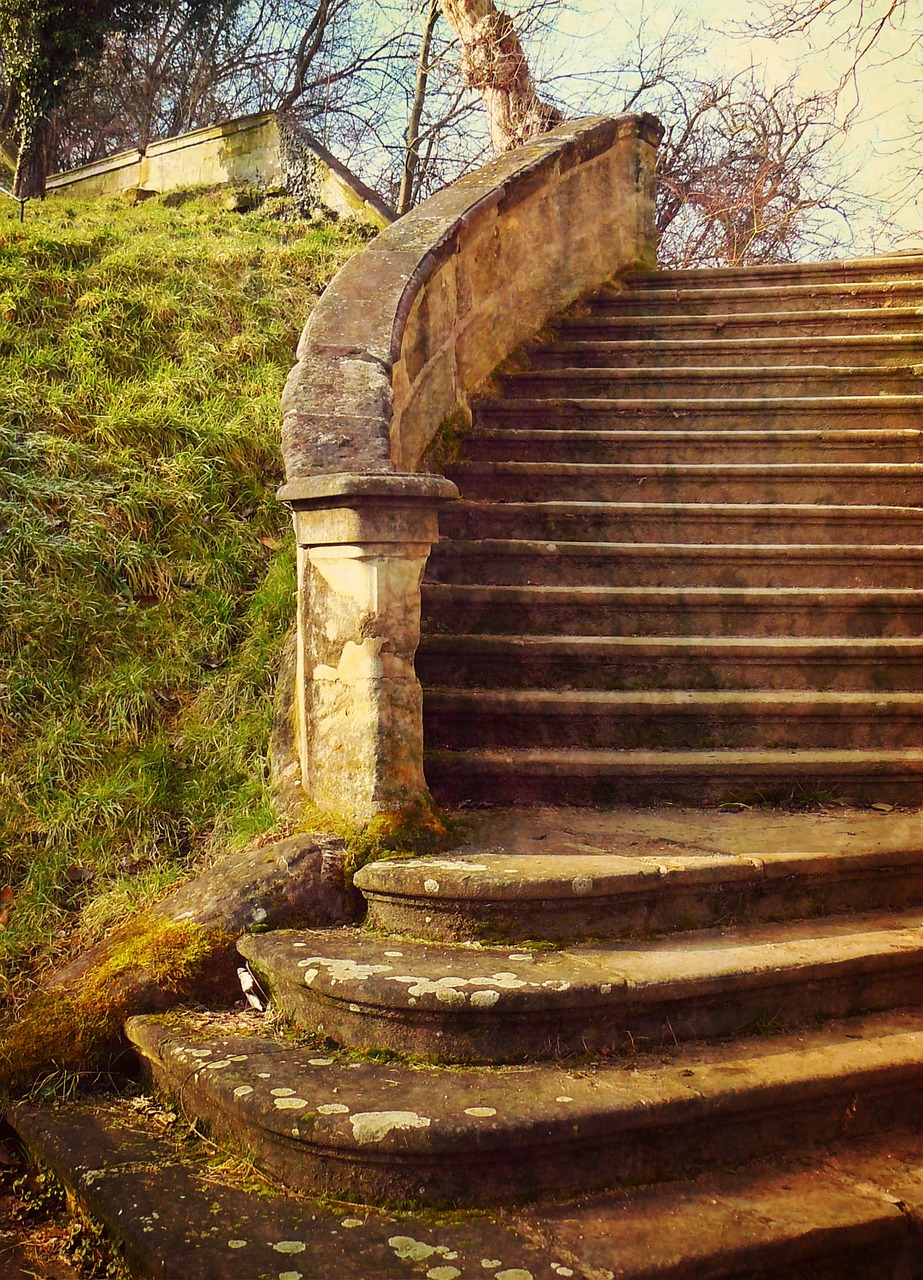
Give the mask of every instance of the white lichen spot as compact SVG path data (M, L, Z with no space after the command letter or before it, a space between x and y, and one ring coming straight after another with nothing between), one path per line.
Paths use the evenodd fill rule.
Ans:
M495 1280L533 1280L532 1273L523 1269L515 1268L496 1272Z
M376 964L363 964L348 958L336 958L313 956L299 962L299 967L314 966L318 969L326 969L331 988L341 982L363 981L377 974L390 972L393 966ZM305 974L305 982L313 981L308 975L313 971L309 968Z
M551 1265L556 1274L565 1278L572 1277L574 1274L573 1270L559 1263L552 1263Z
M439 889L439 882L433 878L429 878L424 881L424 890L428 893L436 893Z
M212 1056L212 1049L189 1049L188 1052L192 1057L201 1058Z
M234 1098L240 1098L248 1095L253 1092L253 1087L248 1085L241 1085L234 1089Z
M303 1273L292 1271L285 1271L287 1272L278 1273L278 1280L304 1280Z
M431 1123L430 1118L408 1111L380 1111L378 1112L356 1113L350 1117L354 1137L360 1145L367 1145L381 1140L394 1131L421 1129L429 1127Z
M439 1266L429 1269L426 1273L428 1280L456 1280L461 1274L460 1270L452 1266Z
M362 1008L360 1005L353 1002L350 1002L348 1006L350 1012L358 1014L362 1012Z
M465 1114L477 1118L487 1118L495 1116L497 1113L496 1109L491 1107L471 1107L465 1109Z
M400 951L387 951L383 954L389 958L402 958L404 953Z
M308 968L304 974L304 981L307 985L311 985L317 977L319 972L317 968Z
M607 995L611 993L612 989L612 984L608 983L602 983L600 986L600 993L603 995Z
M400 1260L417 1262L426 1260L437 1251L434 1247L406 1236L397 1236L389 1238L388 1243Z
M267 918L268 912L261 906L254 906L251 911L251 918L254 923L263 923Z
M306 1108L310 1105L305 1099L298 1097L283 1097L274 1099L274 1108L281 1110L293 1110Z
M502 1265L502 1261L495 1259L481 1259L481 1266L485 1269L494 1270Z
M334 1060L328 1056L324 1058L313 1058L309 1060L309 1065L316 1066L323 1066L332 1065Z
M279 1087L271 1090L270 1092L273 1097L292 1097L295 1093L295 1089L284 1087Z
M564 992L570 989L570 982L561 979L553 980L547 980L542 983L542 987L557 992Z
M584 896L590 893L593 887L593 881L591 877L587 876L577 876L572 880L571 885L573 893L578 896Z
M349 1109L347 1105L340 1103L328 1103L317 1106L317 1112L324 1115L333 1114L339 1114L348 1113Z
M341 1224L344 1228L351 1229L360 1227L364 1225L364 1220L356 1218L344 1218Z
M470 1004L476 1008L488 1008L496 1004L499 999L499 992L494 990L480 990L472 993L470 997Z
M248 1242L249 1241L233 1239L227 1241L227 1247L231 1249L239 1249L247 1246Z
M304 942L294 942L292 945L294 949L306 949L308 944Z
M304 1252L307 1246L303 1241L281 1241L271 1245L274 1251L284 1254L298 1254Z
M566 1095L561 1095L556 1097L555 1101L562 1103L569 1103L573 1101L573 1097Z

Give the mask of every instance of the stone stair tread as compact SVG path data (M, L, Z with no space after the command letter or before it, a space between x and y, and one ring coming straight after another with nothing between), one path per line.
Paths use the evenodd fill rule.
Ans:
M919 273L923 284L923 256L917 248L905 251L825 260L817 262L787 262L722 266L681 267L633 271L622 277L623 282L632 286L662 284L668 287L679 281L706 282L715 279L753 278L757 280L772 280L779 277L790 278L822 278L842 274L847 281L858 278L860 273L871 272L880 275L889 271Z
M482 1215L452 1222L424 1212L400 1213L308 1200L265 1185L253 1188L224 1183L202 1158L193 1155L126 1100L41 1107L26 1103L15 1104L9 1116L34 1158L51 1169L77 1200L123 1249L135 1276L161 1280L364 1280L419 1280L425 1268L444 1267L439 1280L504 1280L559 1280L564 1256L538 1247L513 1227ZM496 1264L485 1270L481 1259L491 1259Z
M901 477L916 478L923 473L923 463L907 462L860 462L838 463L821 462L731 463L651 463L539 462L511 461L475 461L456 464L447 469L452 477L468 478L482 475L539 476L573 476L579 478L593 475L634 478L660 475L694 479L700 476L725 475L732 477L776 477L796 479L803 476L862 477Z
M587 412L607 410L628 412L633 415L665 412L678 415L687 415L699 412L729 411L746 418L761 411L802 413L806 411L831 414L845 410L880 412L882 408L903 408L918 411L923 400L923 394L893 393L884 392L875 395L787 396L756 396L698 397L687 395L679 397L664 396L656 397L561 395L542 397L509 395L498 401L476 402L478 409L507 414L553 414L556 410L575 409ZM528 378L533 374L507 375ZM552 376L557 377L564 371L552 371Z
M386 894L433 903L437 892L439 902L464 900L473 902L574 901L649 892L652 887L676 883L716 886L756 880L871 874L896 867L923 867L923 844L844 850L835 843L825 850L780 850L754 842L748 854L735 854L718 849L697 855L668 850L656 855L584 852L565 838L561 852L550 854L499 853L467 846L456 855L381 861L367 864L356 873L355 884L366 896Z
M831 1155L728 1173L704 1175L688 1182L614 1195L593 1196L515 1215L525 1229L593 1276L618 1276L620 1280L743 1280L784 1280L797 1275L819 1280L890 1280L899 1275L916 1276L919 1227L923 1216L923 1145L915 1134L895 1133L892 1144L842 1146Z
M523 600L564 600L572 598L575 602L600 600L629 601L661 600L679 603L701 603L736 600L757 605L803 600L814 604L826 602L913 603L923 600L923 588L896 587L892 588L823 586L745 587L699 586L633 586L538 584L483 584L426 582L425 589L432 599L447 598L506 601Z
M914 346L923 342L923 330L881 334L817 335L808 337L795 335L730 338L720 336L712 337L677 339L559 339L555 341L535 344L529 347L530 353L611 351L615 354L632 351L673 354L696 350L703 352L739 349L742 354L752 351L793 349L798 351L842 348L846 350L865 347L888 349L892 347Z
M712 442L748 444L767 442L847 443L858 442L918 442L923 436L923 432L916 428L798 429L745 429L734 431L715 429L701 429L690 431L665 431L575 428L563 429L532 427L528 428L489 428L478 433L476 440L494 440L516 442L520 440L551 441L578 441L583 438L598 439L620 443L647 442L661 444L692 442Z
M707 653L829 653L841 658L844 650L854 650L859 654L882 654L891 655L923 653L923 637L731 636L612 636L596 635L435 633L425 637L420 644L434 650L472 650L478 652L497 652L509 649L562 651L569 654L587 650L600 652L641 650L672 651L700 650Z
M761 283L750 285L723 285L703 284L697 287L671 283L658 288L642 285L633 287L629 290L608 289L589 296L585 302L590 310L616 307L626 301L634 303L664 299L683 303L724 298L800 298L840 296L845 299L870 294L888 299L897 294L920 293L923 286L923 278L886 278L856 282L819 280L808 283Z
M485 1018L502 1017L510 1010L595 1006L603 1017L607 1008L625 1001L685 999L721 992L730 998L735 990L771 978L779 983L808 981L851 965L866 968L900 955L919 965L923 960L923 909L695 931L647 942L613 942L606 945L570 944L565 950L519 952L496 946L467 946L372 937L357 930L281 931L243 939L240 952L263 974L271 974L274 981L310 986L312 995L340 1002L396 1010L477 1011ZM430 894L435 898L441 888L433 879Z
M678 555L715 559L721 561L750 558L771 559L781 556L811 559L818 557L848 560L863 559L915 559L923 554L923 543L838 543L834 544L814 543L728 543L587 541L486 537L479 539L453 539L437 544L432 554L441 557L502 554L618 557L627 556L653 557Z
M667 1168L683 1170L691 1155L703 1166L714 1148L752 1158L822 1130L841 1131L843 1106L852 1107L858 1132L885 1099L906 1110L909 1096L922 1088L923 1014L894 1011L829 1025L820 1030L665 1051L628 1068L605 1061L452 1068L367 1061L257 1035L222 1034L219 1019L211 1030L204 1017L133 1017L126 1033L148 1061L161 1088L196 1109L217 1134L230 1134L253 1151L257 1163L293 1186L319 1183L335 1194L345 1185L364 1195L384 1187L392 1199L411 1193L430 1200L487 1203L554 1188L560 1193L623 1180L649 1180ZM648 1135L657 1150L642 1149L641 1135Z
M704 774L715 771L744 768L756 773L774 773L783 768L791 769L793 778L797 778L802 770L820 774L839 771L877 774L883 778L906 769L916 775L923 769L923 749L883 750L824 749L812 750L755 748L750 750L718 749L705 751L581 750L572 748L564 750L508 748L503 750L440 751L429 754L443 765L455 763L456 767L505 768L513 767L526 772L544 773L550 770L567 774L616 772L643 775L651 771L662 774L673 772Z
M645 324L668 325L700 325L704 327L718 327L740 323L751 323L771 328L790 323L809 323L828 324L831 320L858 321L867 320L920 321L923 311L920 306L872 307L823 308L813 312L806 309L746 312L742 311L702 314L680 312L672 313L652 312L648 314L634 312L621 315L590 310L586 312L559 317L552 322L556 330L563 334L574 328L590 325L604 327L615 327L624 324L630 327L640 327Z
M923 692L885 691L735 690L625 690L456 688L429 685L426 696L435 707L456 704L463 710L471 706L485 713L502 708L558 714L573 710L588 714L611 715L639 714L688 710L695 713L728 712L804 715L830 713L847 715L851 712L873 712L887 715L901 712L918 713L923 709Z

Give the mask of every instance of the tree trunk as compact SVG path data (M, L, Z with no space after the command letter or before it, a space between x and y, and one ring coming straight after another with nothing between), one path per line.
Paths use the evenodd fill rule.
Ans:
M553 128L563 118L559 110L539 97L521 44L509 15L496 8L493 0L440 0L444 15L458 37L461 45L461 68L467 84L481 92L488 118L492 143L497 153L510 150Z
M44 198L46 189L47 165L47 126L43 123L35 123L29 129L24 131L21 139L13 185L13 194L20 200Z
M405 154L397 210L399 216L407 212L414 202L414 186L419 163L419 133L429 74L429 59L433 34L439 11L439 0L430 0L418 61L413 102L405 136Z

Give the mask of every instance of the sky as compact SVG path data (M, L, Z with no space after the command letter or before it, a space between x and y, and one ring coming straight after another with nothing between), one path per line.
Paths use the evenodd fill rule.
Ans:
M653 32L664 29L679 15L693 26L704 25L702 65L720 71L744 70L751 64L765 70L768 78L782 83L795 73L805 91L834 89L852 63L840 23L839 30L814 29L814 48L803 35L777 42L745 35L739 30L742 20L759 12L756 0L626 0L616 5L610 0L570 0L568 9L556 22L561 35L550 55L558 72L565 65L576 72L604 64L606 48L616 49L627 30L646 20ZM915 161L911 144L923 118L923 79L916 84L910 58L903 57L913 38L906 31L889 31L875 55L867 59L858 77L858 99L852 86L844 89L839 102L843 120L849 120L841 141L856 189L876 203L894 223L894 229L869 247L883 247L888 239L902 249L923 243L923 193L918 197L909 175ZM875 242L877 216L867 213L865 234ZM858 13L861 0L846 0L846 15ZM883 0L871 0L872 7Z

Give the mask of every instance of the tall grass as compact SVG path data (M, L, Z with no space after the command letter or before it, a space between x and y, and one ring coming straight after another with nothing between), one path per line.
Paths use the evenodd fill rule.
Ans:
M15 995L24 977L74 944L74 930L86 941L150 902L219 840L244 840L277 822L267 785L266 750L279 645L293 615L294 569L286 513L272 497L280 478L277 404L302 322L323 285L362 240L340 227L284 224L254 212L241 217L205 195L170 208L156 199L130 209L115 201L31 204L21 227L14 206L0 212L0 886L14 895L0 942L0 991Z

